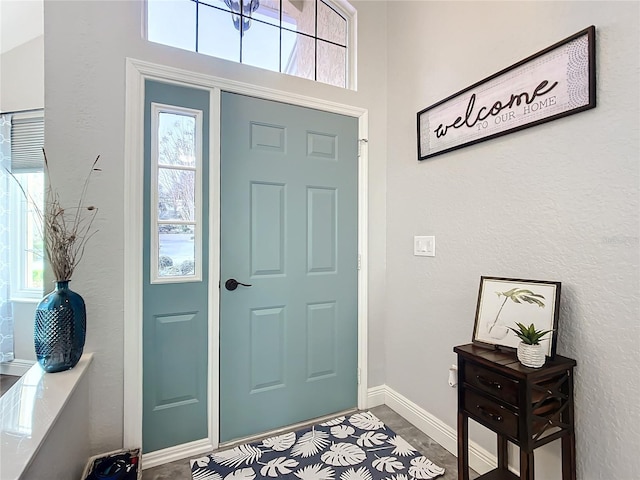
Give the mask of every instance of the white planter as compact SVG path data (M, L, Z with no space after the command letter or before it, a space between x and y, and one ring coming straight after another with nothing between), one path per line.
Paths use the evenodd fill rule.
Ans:
M517 356L519 361L524 365L528 367L537 368L542 367L545 362L545 353L543 349L542 345L529 345L521 342L517 348Z

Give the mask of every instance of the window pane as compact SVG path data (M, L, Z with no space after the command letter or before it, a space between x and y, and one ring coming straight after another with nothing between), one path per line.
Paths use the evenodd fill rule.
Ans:
M321 1L318 1L318 38L326 40L346 46L347 25L345 17L344 18L334 10Z
M287 28L300 33L305 33L314 36L315 34L315 24L316 20L315 15L315 10L316 0L290 0L292 1L283 0L283 22L282 27Z
M24 200L26 217L25 221L24 238L24 242L25 253L21 276L22 284L19 288L32 289L43 289L43 243L41 231L41 224L39 215L34 204L42 211L43 206L44 186L44 174L41 172L16 175L28 196L32 199L34 203Z
M211 5L215 5L217 7L225 10L229 12L231 12L231 4L230 2L228 6L225 0L221 0L215 1L216 0L207 1L207 3Z
M235 29L230 12L220 10L200 4L199 8L198 25L198 52L216 57L233 61L240 62L240 31Z
M194 117L185 115L169 113L159 113L159 119L158 134L159 142L158 146L159 156L158 163L164 165L195 166L195 140L196 122Z
M242 38L242 63L259 67L274 71L279 71L279 55L280 33L279 28L253 20L250 24L250 28L245 32Z
M267 23L277 26L281 25L280 24L280 0L261 0L259 4L259 8L251 14L251 18Z
M195 171L181 170L166 168L158 168L158 220L167 220L195 221Z
M255 11L251 11L251 7L250 0L244 0L247 9L242 13L252 24L251 19L253 19L279 27L280 23L280 0L262 0L257 2L258 7ZM224 10L224 15L233 26L237 20L239 28L241 22L240 7L242 0L230 0L230 6L223 0L219 0L219 2L215 2L214 6L219 7ZM201 4L201 11L208 6ZM211 0L207 3L212 3Z
M301 77L311 79L315 79L315 39L306 36L283 30L282 33L282 72Z
M338 46L322 41L318 40L317 71L317 81L345 88L346 84L346 48Z
M151 41L192 51L195 51L196 13L196 4L189 0L148 0L148 19L147 23L148 35L148 39Z
M187 276L195 276L195 225L168 225L164 224L158 226L159 253L158 262L158 277L164 277Z

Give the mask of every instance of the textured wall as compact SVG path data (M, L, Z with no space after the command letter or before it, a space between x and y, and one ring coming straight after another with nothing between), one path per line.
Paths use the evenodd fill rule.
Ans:
M562 304L559 325L558 353L577 358L576 403L578 479L611 478L622 480L638 479L640 442L639 382L637 372L640 333L639 284L639 2L391 2L389 6L388 133L387 262L386 383L455 428L456 391L447 386L447 367L456 360L451 347L471 340L479 277L485 275L562 281ZM416 112L592 24L597 28L598 108L420 162L416 154ZM436 258L412 256L413 235L436 235ZM494 450L495 437L478 428L470 432L486 449ZM537 463L543 479L559 478L547 460ZM541 458L557 457L557 446L551 445Z
M130 57L352 105L368 108L370 113L369 165L371 197L370 244L370 343L377 353L370 358L370 385L375 386L383 382L382 327L384 308L385 208L386 100L386 65L385 4L376 2L356 3L360 25L358 40L360 46L358 54L360 80L357 92L337 88L146 42L142 38L142 3L135 1L57 1L45 3L45 89L46 145L54 182L63 189L63 196L71 201L77 198L77 186L83 179L92 159L101 153L102 173L94 177L87 199L100 208L96 223L100 231L91 241L71 286L84 296L87 305L88 327L86 350L95 352L93 372L90 378L91 418L90 438L93 451L106 451L120 446L122 441L123 389L123 332L136 319L124 318L122 280L124 190L123 173L125 86L125 58ZM64 192L64 187L74 187L73 192Z

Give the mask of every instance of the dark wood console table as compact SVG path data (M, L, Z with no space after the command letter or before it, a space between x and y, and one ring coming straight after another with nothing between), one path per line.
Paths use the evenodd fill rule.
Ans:
M562 443L562 480L576 480L576 466L573 393L573 369L576 365L575 360L558 355L552 360L548 359L544 366L537 369L525 367L518 362L515 353L468 344L454 347L458 357L458 480L469 480L468 445L468 419L471 418L497 434L497 468L479 477L478 480L518 480L517 476L508 470L508 457L507 442L511 441L520 448L520 480L534 480L534 450L538 447L560 438Z

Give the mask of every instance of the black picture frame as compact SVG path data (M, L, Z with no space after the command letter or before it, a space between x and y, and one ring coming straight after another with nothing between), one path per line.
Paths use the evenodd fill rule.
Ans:
M417 113L417 152L419 161L544 123L596 107L596 72L595 51L596 31L593 25L428 107Z
M546 356L550 358L555 357L561 290L561 282L556 281L530 280L499 277L481 276L475 318L472 343L493 348L503 348L510 351L515 351L520 340L508 327L517 328L516 322L522 323L528 326L533 323L537 329L553 331L540 342L544 347ZM525 292L516 292L509 294L513 289L524 290L537 294L533 297Z

